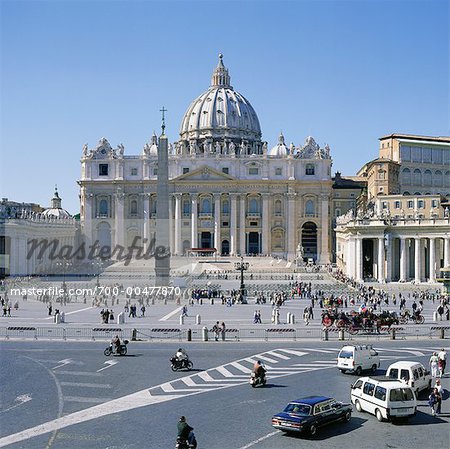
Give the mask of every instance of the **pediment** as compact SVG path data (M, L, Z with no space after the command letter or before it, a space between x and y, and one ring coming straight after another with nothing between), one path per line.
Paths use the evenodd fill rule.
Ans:
M208 166L204 165L188 173L181 175L173 180L180 181L233 181L237 179L234 177L222 172Z

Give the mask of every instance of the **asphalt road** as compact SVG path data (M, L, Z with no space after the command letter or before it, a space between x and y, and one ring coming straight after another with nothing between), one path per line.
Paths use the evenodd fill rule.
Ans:
M180 415L186 415L189 424L194 427L200 449L286 449L302 447L314 448L420 448L435 449L448 448L450 441L450 397L444 395L441 417L431 417L425 394L420 401L417 416L403 424L379 423L374 416L354 411L350 423L332 425L320 431L315 438L286 436L271 427L271 416L283 408L289 400L313 394L328 395L349 403L350 385L357 377L340 373L334 365L340 344L336 342L236 343L183 343L194 363L194 371L172 373L168 360L180 343L133 343L129 345L129 356L105 358L103 351L105 344L100 342L0 342L0 376L2 384L0 410L0 447L34 449L168 449L175 447L176 424ZM387 341L374 344L380 351L383 369L395 360L417 360L427 365L430 354L443 343L436 341ZM262 358L270 368L267 387L254 389L249 386L247 372L255 358ZM443 379L443 388L450 391L450 376Z

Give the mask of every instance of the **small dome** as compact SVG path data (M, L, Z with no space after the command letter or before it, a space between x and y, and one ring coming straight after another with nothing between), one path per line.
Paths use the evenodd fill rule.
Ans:
M152 156L157 156L158 154L158 150L157 137L154 131L153 133L150 144L149 155Z
M289 154L289 150L285 143L283 134L281 132L280 134L278 144L268 151L268 156L277 157L281 157L286 156Z
M55 187L55 192L53 197L51 201L51 207L46 209L42 212L42 216L49 218L51 217L61 219L71 218L71 215L64 209L61 206L62 199L59 196L56 185Z

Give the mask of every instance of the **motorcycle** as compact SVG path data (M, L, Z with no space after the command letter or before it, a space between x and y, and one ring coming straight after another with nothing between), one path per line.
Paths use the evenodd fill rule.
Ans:
M190 444L187 440L185 440L179 437L177 437L175 449L196 449L197 447L197 442L194 434L192 432L192 440Z
M193 369L193 363L188 359L184 359L180 360L176 357L175 356L170 359L171 367L172 371L177 371L182 369L186 369L189 370Z
M256 386L262 385L262 386L266 385L266 376L265 374L256 376L256 373L252 372L251 374L250 383L253 388L258 387Z
M104 350L104 354L105 356L109 356L113 354L116 355L126 355L127 353L127 345L129 342L128 340L124 340L119 346L116 351L113 350L113 346L112 343Z

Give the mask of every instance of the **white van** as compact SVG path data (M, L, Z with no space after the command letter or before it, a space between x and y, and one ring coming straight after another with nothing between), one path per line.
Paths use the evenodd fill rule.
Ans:
M378 421L389 420L397 418L407 418L416 414L417 404L413 389L402 382L397 380L393 380L386 377L361 377L351 386L351 401L358 412L365 411L375 415Z
M380 365L380 358L377 351L375 351L371 345L360 345L356 346L352 345L350 346L344 346L340 351L338 355L337 367L339 368L341 372L353 372L360 376L363 370L371 370L374 374Z
M431 374L420 362L404 361L399 361L390 365L387 370L386 376L392 379L400 380L404 382L414 390L417 396L421 390L431 389L432 378Z

